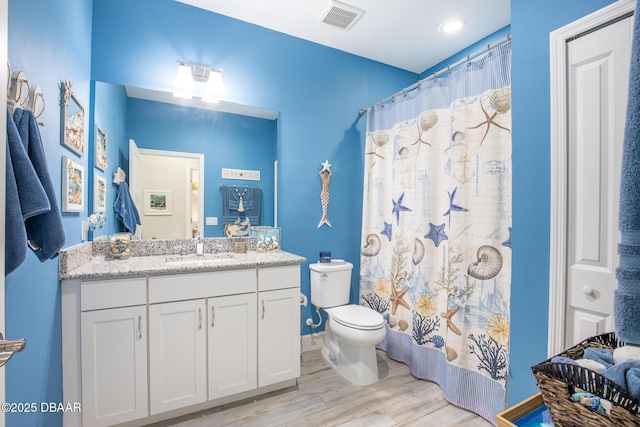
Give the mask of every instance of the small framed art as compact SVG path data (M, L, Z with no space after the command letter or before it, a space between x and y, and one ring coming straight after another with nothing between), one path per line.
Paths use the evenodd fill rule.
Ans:
M172 195L171 190L144 190L144 215L172 215Z
M107 180L103 177L94 172L94 189L93 193L94 197L93 202L93 212L106 212L106 202L107 184Z
M73 92L71 82L66 81L62 83L62 115L63 117L62 142L65 146L81 156L84 154L85 144L85 115L84 108L75 96Z
M63 155L62 160L62 212L80 212L84 210L84 199L85 173L84 166L77 162Z
M105 171L107 167L107 144L108 146L107 132L103 130L97 125L95 125L94 133L95 135L95 142L94 146L95 156L94 163L95 167L103 171Z

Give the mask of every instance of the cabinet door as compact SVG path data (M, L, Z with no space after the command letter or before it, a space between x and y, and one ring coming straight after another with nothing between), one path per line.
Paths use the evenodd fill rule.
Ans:
M150 414L155 414L206 401L206 314L205 299L149 305Z
M146 417L148 413L147 398L147 353L146 310L145 306L129 307L85 312L81 314L82 400L83 425L98 426L106 426Z
M209 339L208 343L209 367L209 399L214 399L257 388L257 332L256 293L238 295L212 298L208 298L208 315Z
M261 292L258 295L258 361L258 386L263 386L299 377L300 373L300 293L299 288L285 289Z

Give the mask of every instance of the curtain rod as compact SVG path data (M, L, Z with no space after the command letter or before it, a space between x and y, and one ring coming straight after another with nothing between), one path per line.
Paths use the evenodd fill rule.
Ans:
M469 62L473 59L485 53L498 46L511 40L511 34L509 34L494 44L489 44L483 49L472 54L468 55L464 58L454 63L439 71L434 73L423 79L380 101L371 105L371 108L377 105L383 104L393 99L397 96L410 91L418 87L425 82L436 78L446 72L448 72L452 69L467 62ZM369 108L362 108L359 111L361 115L365 114Z

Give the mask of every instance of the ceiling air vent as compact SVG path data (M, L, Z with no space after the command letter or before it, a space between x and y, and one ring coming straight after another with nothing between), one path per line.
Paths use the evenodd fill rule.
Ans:
M360 18L364 14L364 10L359 9L353 6L337 1L331 1L328 7L321 17L321 22L326 24L346 31L350 29Z

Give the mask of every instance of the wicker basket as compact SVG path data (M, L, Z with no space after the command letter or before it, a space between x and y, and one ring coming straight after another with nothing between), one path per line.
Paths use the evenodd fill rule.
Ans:
M549 359L532 367L533 374L536 379L544 401L550 413L555 427L572 426L589 427L612 426L640 426L640 402L636 399L624 388L596 372L576 365L564 363L553 363ZM608 333L589 338L573 347L558 355L576 360L583 357L585 349L591 347L603 348L612 350L625 344L617 340L614 333ZM610 401L612 405L610 417L598 413L572 400L571 396L576 389L580 389Z

